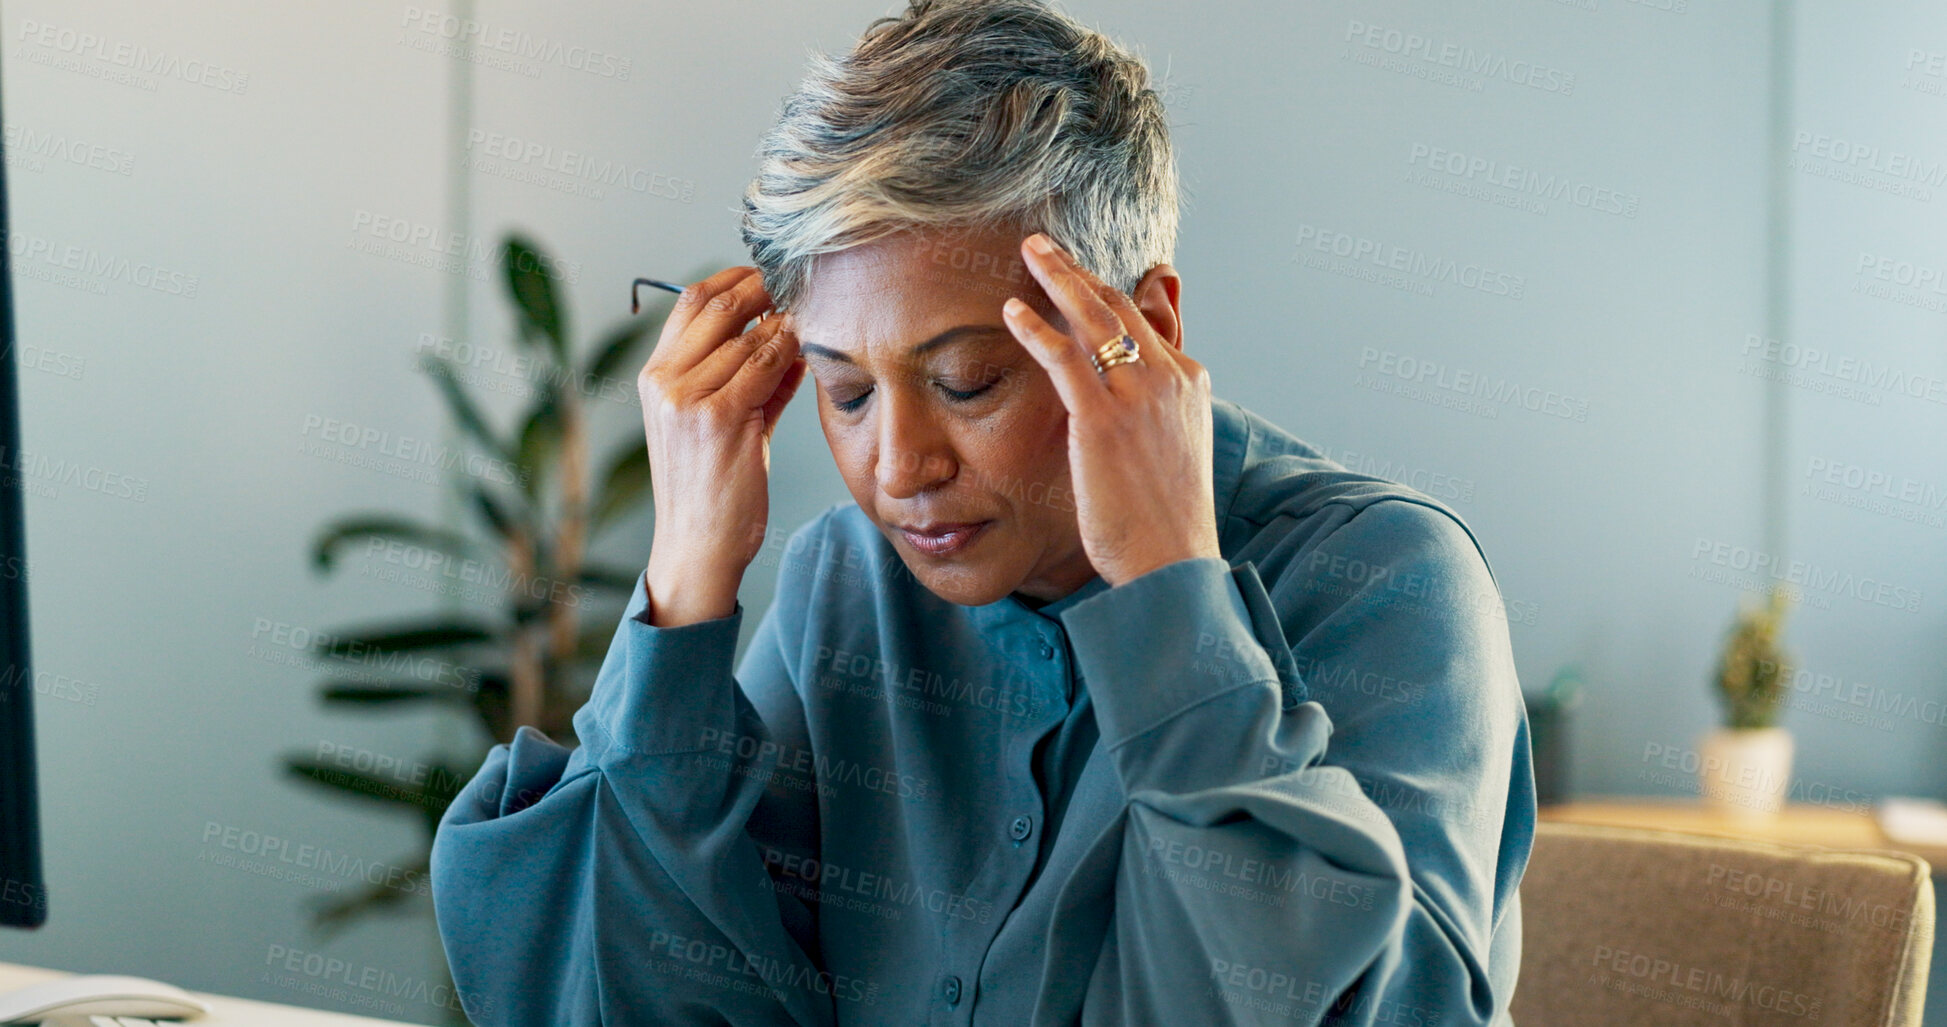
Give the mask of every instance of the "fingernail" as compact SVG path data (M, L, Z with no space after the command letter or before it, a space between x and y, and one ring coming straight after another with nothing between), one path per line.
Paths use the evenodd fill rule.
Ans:
M1028 309L1026 304L1018 298L1010 297L1004 304L1004 312L1011 317L1018 317Z
M1040 254L1049 255L1054 252L1054 243L1043 233L1037 232L1028 237L1028 243L1031 249Z

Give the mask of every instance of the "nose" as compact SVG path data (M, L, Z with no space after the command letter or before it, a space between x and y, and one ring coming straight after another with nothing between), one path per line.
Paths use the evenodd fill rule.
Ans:
M879 434L876 474L878 485L890 499L907 499L954 477L957 472L957 463L948 440L923 400L902 394L904 390L888 388L881 390L882 401L879 406Z

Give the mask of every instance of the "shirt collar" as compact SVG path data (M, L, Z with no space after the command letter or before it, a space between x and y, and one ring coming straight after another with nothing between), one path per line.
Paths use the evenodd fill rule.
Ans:
M1034 614L1057 621L1061 612L1079 602L1109 588L1107 582L1098 574L1069 594L1037 608L1031 608L1014 595L1010 595L1007 600Z

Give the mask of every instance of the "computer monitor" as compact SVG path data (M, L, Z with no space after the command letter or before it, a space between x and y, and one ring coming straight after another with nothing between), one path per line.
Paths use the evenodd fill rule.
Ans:
M22 482L10 468L18 465L20 426L12 282L10 218L5 161L0 159L0 925L31 928L45 923L47 904L41 865L33 710L34 684L29 655L28 590L30 576L26 550Z

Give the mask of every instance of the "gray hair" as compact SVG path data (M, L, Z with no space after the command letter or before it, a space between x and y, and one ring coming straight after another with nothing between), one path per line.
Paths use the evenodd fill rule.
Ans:
M814 256L858 246L909 228L1011 229L1046 232L1110 285L1129 293L1151 267L1172 259L1178 215L1177 176L1163 104L1142 61L1040 0L911 0L904 15L872 21L853 50L840 58L812 53L810 71L759 148L760 171L744 193L741 233L776 305L787 309L802 299Z

